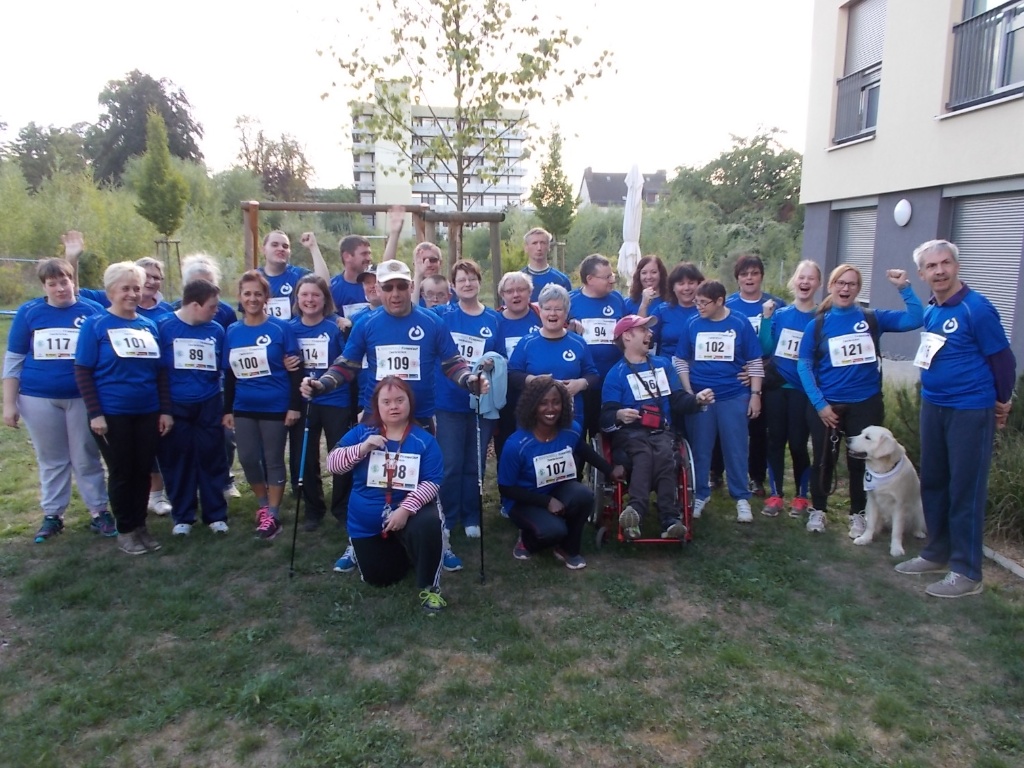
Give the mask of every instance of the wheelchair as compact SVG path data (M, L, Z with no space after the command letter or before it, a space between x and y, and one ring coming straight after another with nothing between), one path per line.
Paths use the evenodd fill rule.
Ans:
M625 507L624 498L627 494L628 482L616 482L607 477L595 467L589 467L589 484L594 496L594 508L590 520L596 527L595 544L599 548L613 536L620 542L631 544L682 544L691 542L693 538L693 512L695 496L695 473L692 454L688 440L676 435L675 445L678 473L678 498L686 533L682 539L641 536L636 539L627 539L619 525L619 516ZM592 438L591 447L613 465L611 440L604 434ZM656 508L651 503L648 518L657 519ZM650 524L650 520L646 520L644 524Z

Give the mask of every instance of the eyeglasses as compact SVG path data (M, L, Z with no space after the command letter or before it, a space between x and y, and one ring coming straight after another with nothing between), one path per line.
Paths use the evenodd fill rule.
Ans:
M714 300L710 300L706 299L702 300L697 298L694 303L698 309L702 309L707 307L716 303Z
M379 285L378 284L378 289L384 292L389 293L395 290L404 291L408 291L410 287L409 283L405 281L390 281Z
M611 282L614 282L617 278L616 274L613 272L605 276L596 275L596 274L590 276L599 280L603 280Z
M424 259L426 262L433 263L435 264L440 262L440 258L432 256L429 256Z
M503 290L501 294L505 295L529 293L530 289L524 286L519 287L509 287Z
M859 288L859 282L853 281L855 282L837 280L833 285L841 289L843 288L854 289Z

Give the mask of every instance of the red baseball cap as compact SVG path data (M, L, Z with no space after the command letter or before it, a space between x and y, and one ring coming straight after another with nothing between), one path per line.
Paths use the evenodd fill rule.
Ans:
M634 328L641 327L653 327L658 321L657 317L653 316L643 317L636 315L626 315L617 322L614 328L613 335L615 339L619 338L623 333Z

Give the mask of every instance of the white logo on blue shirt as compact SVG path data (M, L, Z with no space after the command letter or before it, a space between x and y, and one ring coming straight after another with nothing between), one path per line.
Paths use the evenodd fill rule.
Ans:
M576 354L571 350L565 350L562 355L563 360L567 362L571 362L576 360Z
M74 325L76 328L80 328L84 322L87 316L83 315L78 317L74 321Z
M410 329L408 335L410 340L417 341L423 339L425 335L424 331L421 327L417 325Z
M261 346L269 346L272 341L271 337L265 334L260 336L256 340L256 345Z
M614 314L614 308L610 305L604 307L602 311L605 316L609 317Z
M943 324L942 328L943 332L947 334L951 334L957 331L959 326L956 318L950 318Z
M853 331L860 333L865 332L869 330L869 325L866 320L862 320L857 323L853 326Z
M481 327L480 332L481 337L486 338L491 338L492 334L491 330L487 327Z
M282 295L288 295L292 293L293 287L288 283L284 283L279 290Z

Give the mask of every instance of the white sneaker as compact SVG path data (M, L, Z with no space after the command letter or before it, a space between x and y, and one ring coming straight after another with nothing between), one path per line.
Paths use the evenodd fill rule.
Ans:
M850 515L850 525L849 538L855 539L862 535L866 532L866 522L865 515L862 513Z
M176 524L172 529L172 535L177 536L186 536L190 534L192 527L190 524L180 523L182 524Z
M225 521L215 521L208 526L212 532L217 533L225 534L229 531L229 527Z
M229 485L224 488L223 493L225 499L229 500L233 498L240 498L241 496L240 492L237 487L233 480Z
M481 530L480 526L465 526L465 534L468 538L472 538L476 539L481 537Z
M808 532L820 533L825 531L825 512L812 508L808 509L808 520L805 527Z
M156 492L151 492L149 496L148 506L148 510L159 516L166 516L172 511L172 507L166 495L165 491L161 490Z
M700 498L694 500L694 505L692 513L692 519L701 519L702 511L706 505L709 499L698 499Z
M749 500L742 499L737 501L736 507L737 511L737 516L736 521L739 523L753 523L753 518Z

